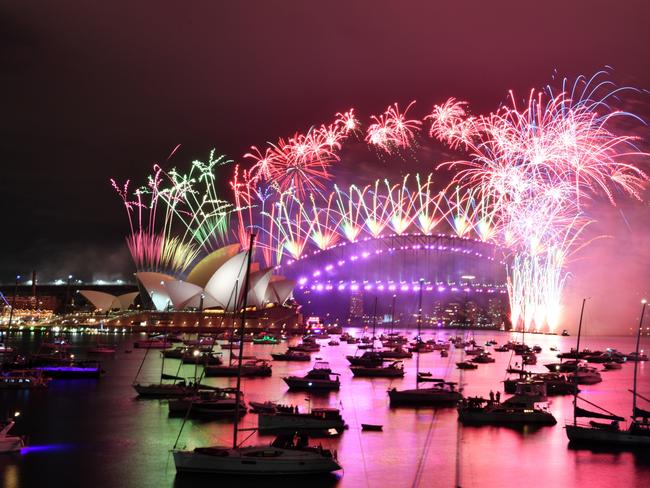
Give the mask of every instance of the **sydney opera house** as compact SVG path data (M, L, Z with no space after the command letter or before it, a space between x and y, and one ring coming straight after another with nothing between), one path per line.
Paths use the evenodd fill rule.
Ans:
M168 326L176 328L230 328L239 319L237 311L244 301L244 293L247 252L241 250L239 244L232 244L216 250L198 262L190 271L183 281L165 273L142 271L134 274L139 291L116 296L108 293L92 290L79 290L80 294L100 313L106 313L106 325L124 326L131 325L154 326ZM247 327L254 329L289 329L301 326L303 322L293 298L294 281L274 273L274 268L262 268L255 261L251 266L249 289L246 297L247 311ZM121 311L126 313L112 315L110 319L108 313Z

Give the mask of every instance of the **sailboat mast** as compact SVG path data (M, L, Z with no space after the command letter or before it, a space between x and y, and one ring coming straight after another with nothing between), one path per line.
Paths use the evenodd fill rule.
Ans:
M579 349L581 334L582 325L585 305L587 298L583 298L581 309L579 324L578 334L576 348L576 365L579 360ZM574 395L573 404L574 410L573 421L574 427L577 423L576 413L577 399L577 386L574 391Z
M376 333L377 311L377 306L378 298L379 297L375 296L373 314L373 330L371 342L372 345L371 350L374 351Z
M636 356L634 365L633 388L633 402L632 417L635 418L637 399L637 374L639 359L639 355L640 339L645 309L647 304L647 300L643 299L642 302L642 311L641 315L637 334L636 349L635 348Z
M243 303L241 316L240 333L238 360L238 370L236 388L236 395L235 414L233 434L233 448L237 448L238 426L241 395L241 378L245 322L250 271L254 244L255 234L251 231L247 260L246 271L243 292ZM235 297L235 303L238 303L237 297Z
M424 280L420 279L418 308L417 331L417 339L416 364L416 389L419 389L419 369L421 340L422 309L422 304L423 290Z

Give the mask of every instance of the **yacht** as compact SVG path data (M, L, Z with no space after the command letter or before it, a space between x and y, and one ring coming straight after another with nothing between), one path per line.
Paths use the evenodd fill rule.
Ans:
M185 397L191 395L196 390L196 386L183 381L172 383L157 383L143 385L139 383L134 383L132 386L140 397L163 398Z
M274 345L279 344L280 341L275 337L269 335L265 335L261 337L257 337L253 339L253 344L262 345Z
M184 415L185 416L207 418L233 418L236 411L240 417L246 413L246 407L241 392L237 400L234 390L230 388L218 389L200 390L196 391L193 395L178 399L169 400L169 416L176 416ZM239 401L239 408L237 409L237 401Z
M462 395L456 388L456 383L438 379L432 387L403 390L398 390L394 387L388 391L391 406L436 406L455 405L462 399Z
M15 351L10 347L5 345L4 343L0 343L0 355L13 353L11 352Z
M303 342L295 346L289 346L288 349L289 351L308 352L320 352L320 345L314 341L315 342L307 342L303 341Z
M384 359L379 352L373 351L366 351L359 356L353 355L355 356L350 355L346 356L347 359L352 366L356 366L375 367L380 366L384 363Z
M471 362L465 361L461 362L457 362L456 365L458 369L470 370L471 369L477 369L478 365Z
M243 363L241 367L241 376L249 378L258 377L268 377L272 375L272 366L268 361L259 359L253 359ZM239 367L235 364L229 365L207 366L204 369L204 375L207 377L235 377L238 375Z
M335 408L315 408L305 413L299 412L297 407L295 411L288 411L279 410L273 413L260 413L258 416L258 429L261 434L268 433L275 433L305 431L315 433L326 432L332 430L339 434L343 432L347 426L344 421L339 410Z
M494 363L495 359L491 357L488 353L483 352L477 355L471 359L471 362L481 364L490 363Z
M351 371L355 377L383 377L388 378L403 377L405 373L404 372L403 361L395 361L386 366L376 366L372 367L368 366L350 366Z
M289 350L284 353L272 353L271 355L273 360L292 361L309 361L312 359L308 353L290 350Z
M587 366L581 366L576 369L576 371L567 375L570 381L572 381L577 384L581 384L590 385L598 383L602 381L602 378L600 374L595 368Z
M20 451L25 445L25 439L21 436L10 435L9 432L13 427L15 423L14 419L11 419L1 427L0 432L0 453L4 453L15 452Z
M233 447L199 447L191 451L174 450L173 455L176 469L179 473L186 472L195 472L234 475L295 475L324 474L342 469L336 458L336 453L321 447L308 447L306 436L302 435L298 437L298 442L294 442L294 435L285 435L279 437L267 446Z
M290 390L323 391L338 391L340 386L339 374L332 372L327 362L316 362L313 369L308 372L306 376L302 377L292 376L282 378L288 386Z
M413 355L413 353L404 349L400 346L398 346L390 350L380 351L379 354L383 359L400 359L411 358Z
M488 399L477 397L464 398L458 408L460 422L466 424L490 425L496 424L521 425L525 424L552 425L558 423L547 407L538 405L541 399L546 397L545 389L540 391L544 386L542 382L523 382L518 385L518 390L515 395L501 402L492 398Z

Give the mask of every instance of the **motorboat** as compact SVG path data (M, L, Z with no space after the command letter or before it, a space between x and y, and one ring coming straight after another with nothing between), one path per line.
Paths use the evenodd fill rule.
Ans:
M602 381L602 378L600 374L595 368L586 366L581 366L576 369L576 371L567 375L570 381L572 381L577 384L581 384L590 385L598 383Z
M548 395L555 395L574 394L579 391L576 384L568 379L566 375L558 373L552 373L541 373L537 374L529 373L525 375L527 379L542 381L546 384L546 390ZM504 381L504 389L505 393L512 394L516 392L517 384L524 379L522 374L519 379L508 379Z
M23 436L10 435L9 432L15 425L15 420L11 419L3 425L0 430L0 453L7 453L20 451L25 445L25 440Z
M444 349L441 349L440 352L440 357L448 357L449 355L449 354L448 350Z
M255 359L254 360L244 361L241 367L241 376L249 378L258 377L268 377L272 375L272 366L267 360ZM231 365L224 365L206 366L204 369L204 375L207 377L237 377L239 368L235 363Z
M49 379L45 378L40 370L10 370L6 371L0 372L0 390L8 390L6 389L16 390L43 388L47 387Z
M490 363L494 363L496 360L489 355L489 353L484 352L472 358L470 361L474 363L483 364Z
M178 399L169 400L169 415L174 416L187 415L191 417L212 418L233 418L236 410L236 403L237 401L234 389L230 388L218 388L206 390L202 389L197 391L192 395ZM240 393L238 413L240 416L245 414L247 410L242 393Z
M288 349L289 351L306 352L320 352L320 345L314 342L303 342L295 346L289 346Z
M272 353L271 356L273 360L292 361L310 361L311 359L310 354L293 350L289 350L284 353Z
M14 349L6 345L4 344L6 343L0 343L0 355L9 354L13 353Z
M400 345L390 350L380 351L379 353L382 358L387 359L403 359L412 357L413 353L404 349Z
M100 378L102 371L99 361L77 361L71 360L71 361L39 366L33 368L42 372L43 376L48 378L65 379L96 379Z
M558 363L551 363L543 365L550 371L553 372L569 373L567 372L575 372L580 365L585 365L584 361L576 360L569 361Z
M395 361L385 366L350 366L353 376L358 377L379 377L390 378L403 377L405 373L404 372L403 361Z
M485 352L483 348L484 347L477 346L473 346L473 347L465 349L465 354L469 356L477 356L484 353Z
M627 361L648 361L648 356L641 351L641 353L633 352L625 356Z
M173 450L173 456L177 472L181 473L186 472L255 476L274 475L296 475L325 474L342 469L336 458L336 453L321 447L309 447L307 438L304 434L300 434L296 443L293 435L284 435L277 438L269 445L241 447L199 447L192 450Z
M347 426L344 421L339 410L335 408L315 408L308 412L303 413L297 409L290 411L279 410L273 413L260 413L258 416L258 429L261 434L269 433L296 432L306 432L317 433L326 432L332 430L339 434L343 432Z
M461 362L457 362L456 365L458 369L468 370L477 369L478 365L471 362L465 361Z
M307 373L304 377L292 376L282 378L288 386L290 390L321 391L338 391L340 387L339 375L332 372L327 362L317 362L312 370Z
M604 363L603 366L605 370L617 370L622 369L622 364L617 362L607 362L609 363Z
M220 353L216 353L206 352L195 354L189 351L183 355L182 360L183 364L189 364L208 365L217 366L223 363Z
M280 341L275 337L269 335L265 335L261 337L257 337L253 339L253 344L260 345L274 345L279 344Z
M543 382L522 382L517 385L517 391L515 395L501 402L498 397L487 399L480 397L470 397L462 400L458 407L459 421L464 424L485 425L526 425L530 424L543 425L553 425L558 422L546 406L540 405L540 399L546 397L544 386Z
M525 365L536 365L537 363L537 357L535 353L531 352L530 353L522 354L522 364Z
M383 425L377 424L371 424L361 423L362 431L382 431L383 429Z
M375 367L380 366L384 363L384 359L380 353L376 351L366 351L359 356L355 355L354 356L350 355L346 356L347 359L352 366L356 366Z
M432 352L435 350L433 345L422 341L417 341L413 346L408 349L412 353L427 353Z
M278 410L279 406L276 402L269 401L263 402L249 401L249 405L251 413L273 413Z
M172 383L161 383L146 384L134 383L132 386L139 396L145 398L177 398L189 396L195 392L198 386L183 380Z
M388 391L391 406L437 406L454 405L463 398L461 392L457 391L455 382L448 382L441 379L431 387L400 390L393 388Z
M328 343L329 346L339 346L340 344L341 343L337 340L333 340L335 339L331 340Z

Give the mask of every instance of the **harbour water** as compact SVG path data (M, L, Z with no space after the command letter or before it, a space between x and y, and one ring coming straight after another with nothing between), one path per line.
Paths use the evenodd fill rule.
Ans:
M436 486L489 487L525 486L550 487L588 486L592 488L617 486L634 487L650 486L650 452L580 449L570 448L563 427L572 416L572 396L550 396L550 409L559 423L551 427L515 429L506 427L460 427L455 408L389 408L387 388L414 388L416 359L406 359L404 379L352 378L345 355L355 353L356 345L329 346L323 339L321 352L311 354L329 362L333 371L341 374L341 391L322 395L288 392L282 376L307 373L312 363L274 361L272 378L242 379L245 399L299 405L302 410L325 405L340 408L349 428L340 438L311 440L337 451L343 472L313 479L278 480L277 486L335 487L339 488ZM167 400L138 399L131 386L146 350L132 348L133 341L141 336L113 334L102 339L119 347L116 356L101 358L105 375L99 380L53 380L47 389L35 391L0 391L0 415L6 416L17 410L22 413L13 432L29 436L29 446L20 454L0 455L0 485L5 488L32 487L160 487L271 486L275 484L258 480L238 480L198 475L177 477L170 452L184 419L168 418ZM437 351L420 356L420 370L464 384L464 394L488 396L490 391L501 389L511 352L491 352L497 363L479 365L477 370L460 372L455 366L461 353L452 347L448 358L441 358ZM626 363L621 370L602 372L603 382L590 386L581 385L581 395L609 410L626 417L631 413L633 363ZM232 443L232 425L227 421L188 421L183 430L179 446L226 445ZM542 364L557 361L551 345L564 352L575 346L575 338L546 335L526 335L527 345L539 344L543 350L533 371L546 371ZM599 351L611 346L626 354L634 350L634 337L584 337L580 346ZM141 382L158 382L161 368L160 352L151 350L138 377ZM41 337L26 334L6 337L7 344L25 351L35 351ZM272 346L246 344L244 354L270 359L270 352L285 351L287 343ZM521 340L521 335L501 332L475 332L475 340L480 345L493 338L501 345L509 339ZM85 350L97 342L93 336L72 335L72 352L79 358L85 357ZM639 362L639 393L650 398L650 366ZM204 382L216 386L234 386L236 378L209 378ZM383 424L383 432L361 432L360 423ZM245 428L256 427L257 416L249 412L240 423ZM175 375L179 360L166 360L166 372ZM180 375L193 378L195 365L183 365ZM270 442L273 438L254 435L247 442ZM436 335L442 340L455 333L443 330ZM362 331L348 330L359 337ZM423 334L426 340L435 334Z

